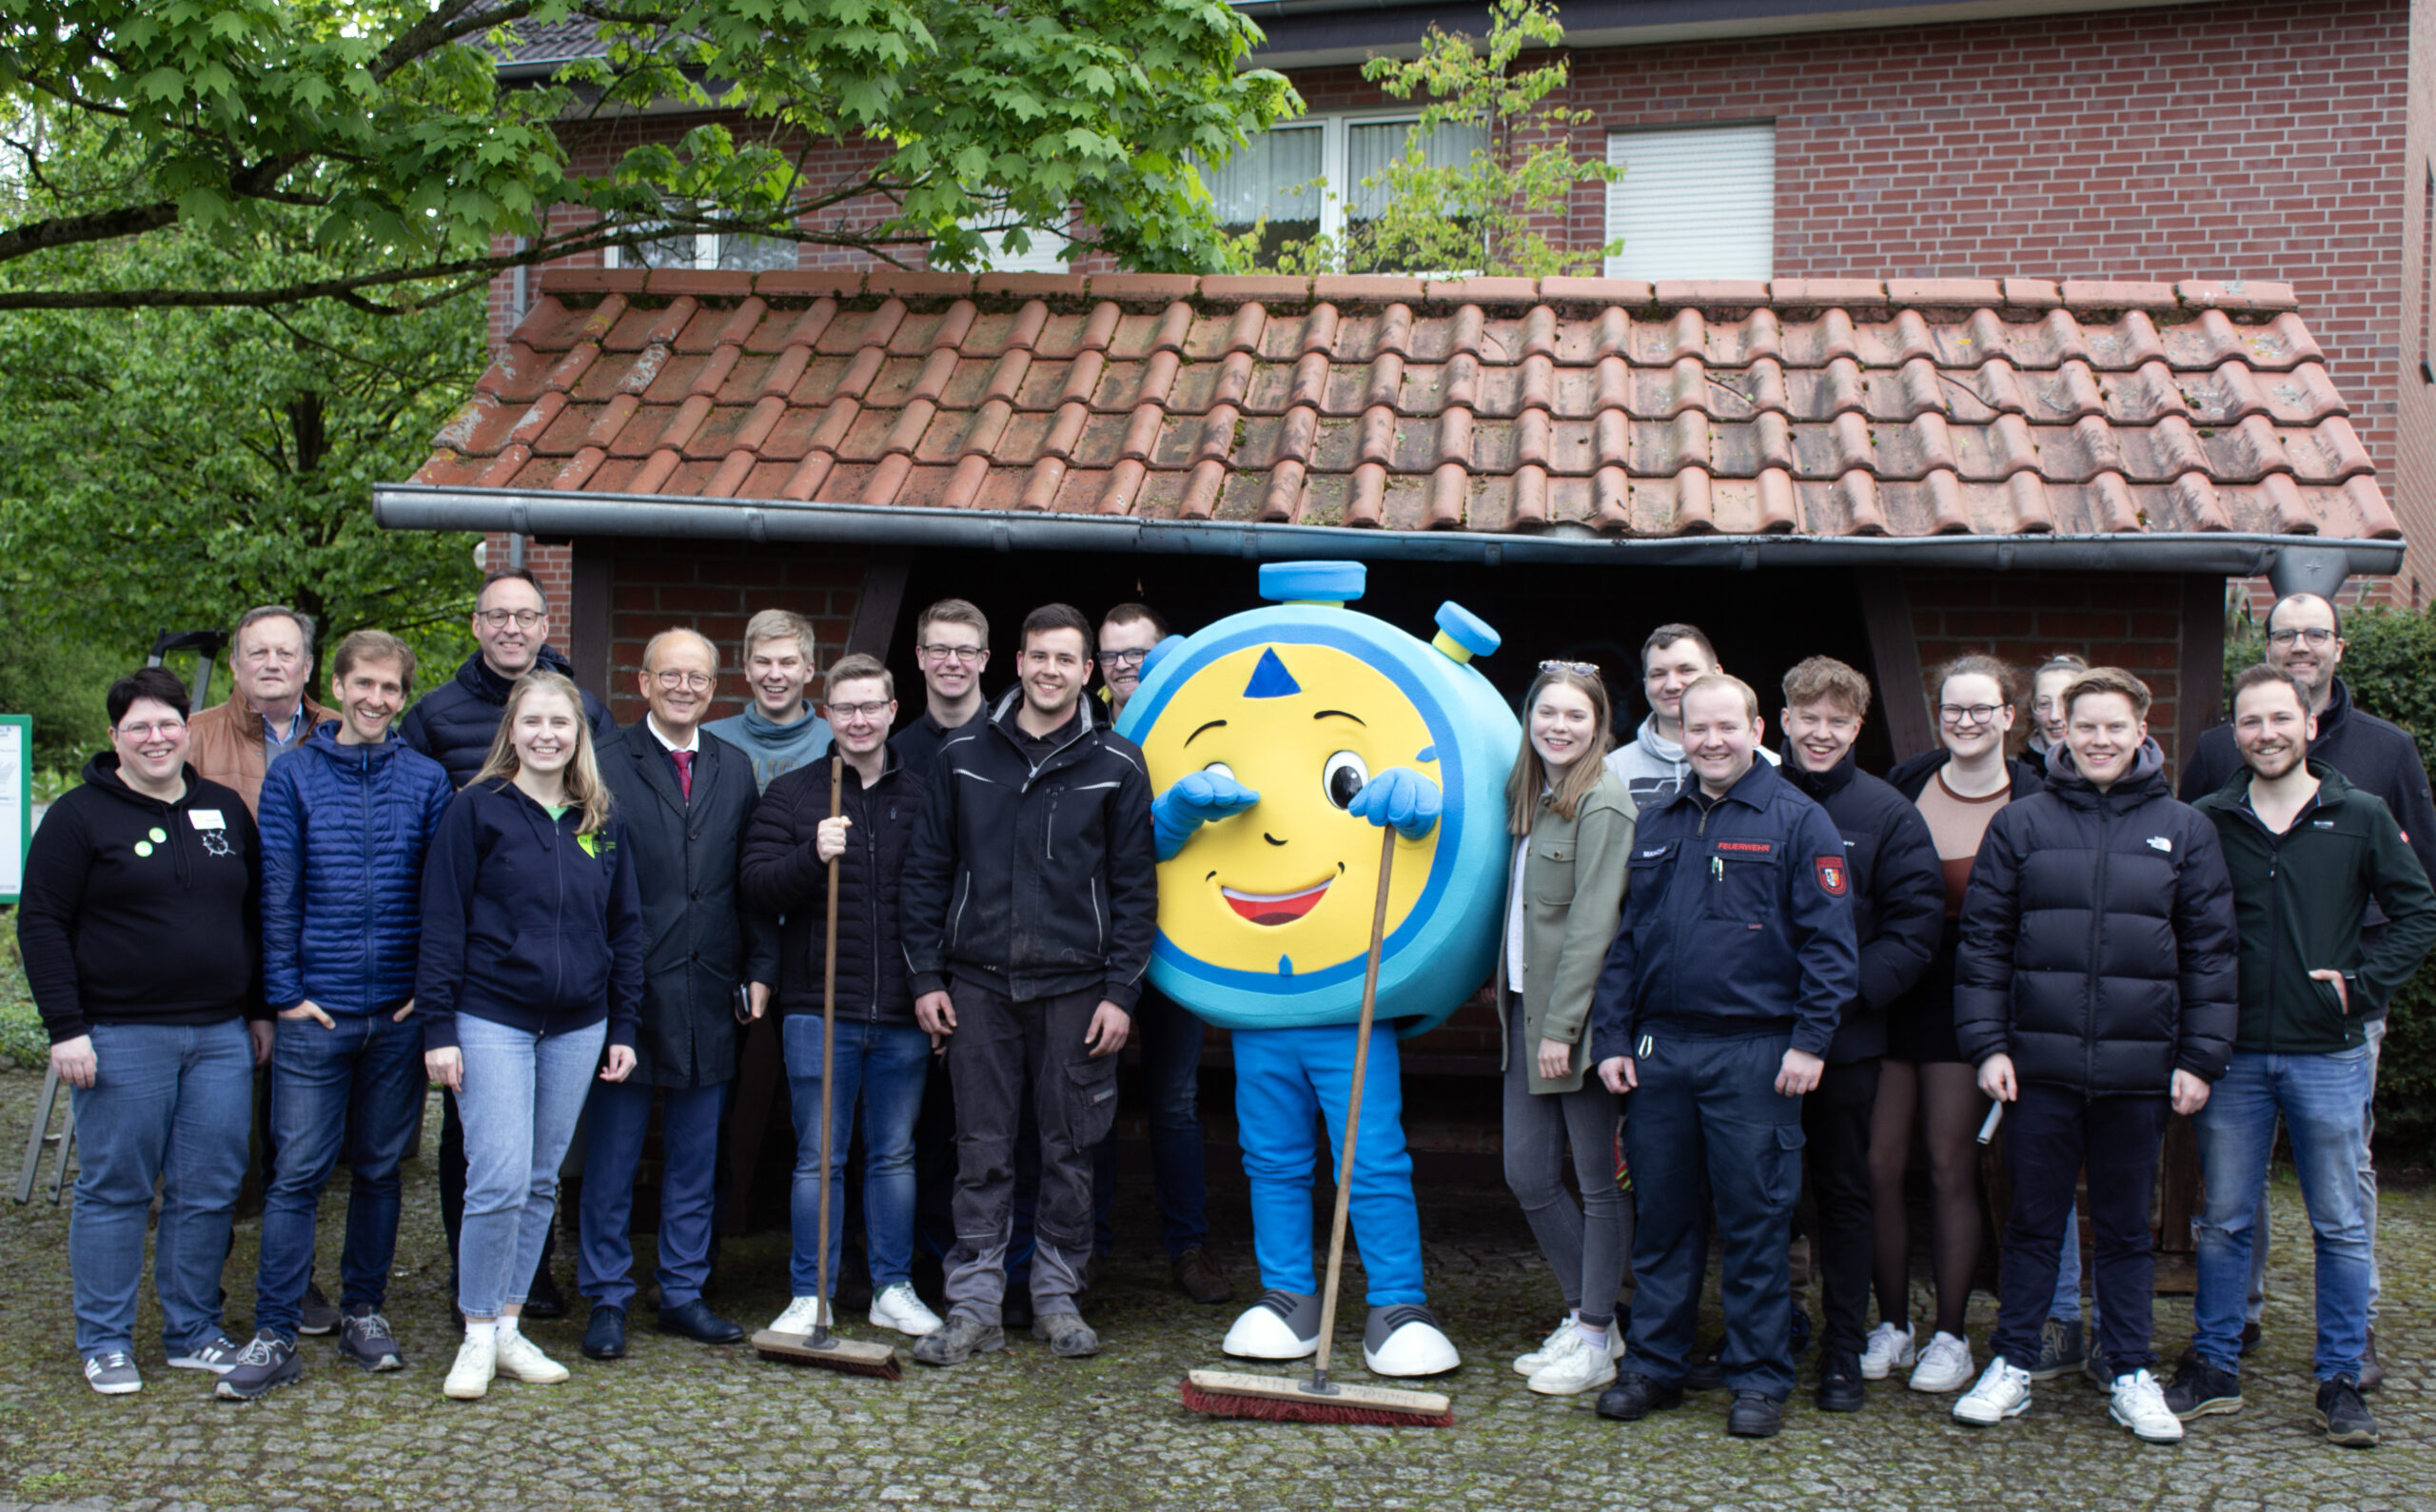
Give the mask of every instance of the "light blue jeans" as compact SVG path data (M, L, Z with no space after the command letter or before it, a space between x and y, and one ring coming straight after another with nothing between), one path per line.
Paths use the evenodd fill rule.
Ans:
M2383 1281L2375 1257L2379 1208L2377 1184L2373 1162L2374 1103L2375 1086L2387 1020L2381 1016L2363 1023L2368 1066L2368 1093L2362 1107L2358 1182L2369 1247L2369 1266L2367 1318L2371 1330L2378 1321ZM2256 1237L2245 1317L2249 1324L2261 1323L2266 1296L2265 1275L2269 1235L2269 1206L2263 1192L2252 1221Z
M555 1208L559 1172L582 1110L606 1041L606 1021L560 1033L538 1033L462 1013L457 1020L463 1075L456 1098L464 1129L468 1172L460 1246L460 1309L469 1318L496 1318L506 1306L521 1305L540 1260Z
M148 1215L157 1182L162 1202L155 1243L155 1284L163 1313L163 1345L173 1355L214 1339L223 1329L221 1274L229 1250L233 1210L247 1161L254 1070L247 1026L234 1017L206 1026L95 1022L89 1029L96 1061L95 1085L71 1090L80 1168L69 1222L69 1255L79 1355L131 1348Z
M2279 1114L2288 1131L2315 1241L2316 1378L2357 1377L2366 1345L2371 1268L2369 1231L2358 1184L2365 1109L2372 1085L2372 1048L2365 1044L2343 1052L2288 1055L2238 1051L2194 1121L2208 1196L2206 1209L2192 1225L2197 1247L2197 1294L2194 1301L2194 1348L2217 1368L2237 1372L2246 1298L2259 1235L2253 1216L2262 1205Z
M927 1079L930 1047L928 1034L913 1025L839 1023L833 1037L835 1087L831 1108L831 1176L828 1275L833 1297L839 1274L846 1199L842 1186L858 1102L865 1148L863 1211L869 1276L874 1293L911 1279L916 1192L913 1137ZM792 1186L791 1283L795 1296L817 1295L819 1272L820 1108L821 1018L798 1012L781 1020L782 1048L798 1146Z

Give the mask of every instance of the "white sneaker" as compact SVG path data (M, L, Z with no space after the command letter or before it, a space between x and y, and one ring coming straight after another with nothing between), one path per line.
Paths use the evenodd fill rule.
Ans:
M943 1326L942 1322L922 1301L910 1282L899 1282L874 1294L867 1319L873 1326L892 1329L909 1337L921 1338L936 1332Z
M834 1317L823 1300L815 1296L796 1296L770 1326L770 1332L794 1336L807 1336L817 1326L834 1325Z
M2162 1389L2149 1371L2142 1369L2116 1376L2112 1385L2110 1416L2143 1441L2153 1443L2175 1443L2185 1438L2184 1426L2166 1404Z
M497 1372L497 1345L495 1333L469 1334L463 1341L443 1385L443 1396L456 1400L478 1400L483 1398Z
M570 1374L567 1367L552 1360L528 1338L519 1331L497 1337L495 1344L496 1374L527 1384L552 1384L566 1382Z
M1896 1368L1910 1368L1916 1363L1916 1357L1912 1327L1907 1324L1901 1326L1882 1321L1867 1335L1860 1362L1860 1373L1865 1380L1884 1380Z
M1518 1357L1511 1364L1516 1374L1528 1378L1554 1363L1567 1335L1578 1331L1574 1317L1569 1314L1541 1344L1537 1349ZM1621 1361L1625 1351L1624 1342L1617 1323L1611 1319L1607 1334L1607 1352L1610 1362Z
M202 1370L223 1376L234 1368L245 1346L222 1333L202 1344L168 1357L167 1364L171 1367Z
M1908 1384L1911 1389L1923 1392L1942 1393L1960 1389L1971 1383L1975 1366L1968 1341L1939 1330L1925 1348L1921 1349Z
M1546 1365L1528 1379L1528 1388L1535 1393L1554 1396L1572 1395L1605 1386L1617 1378L1617 1366L1603 1346L1604 1341L1594 1343L1574 1326L1568 1326L1568 1339L1556 1345Z
M1973 1388L1955 1403L1952 1414L1957 1421L1976 1425L1991 1425L2026 1411L2030 1402L2032 1384L2030 1374L1999 1356L1993 1360Z

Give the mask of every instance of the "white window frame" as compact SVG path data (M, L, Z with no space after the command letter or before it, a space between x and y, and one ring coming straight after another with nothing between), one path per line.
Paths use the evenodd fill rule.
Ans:
M697 232L694 237L695 250L692 267L697 270L717 270L719 266L720 233ZM604 267L615 268L625 266L647 267L651 265L638 260L630 264L627 259L627 247L613 245L603 249ZM800 244L796 244L798 251L798 265L800 265Z
M1408 128L1419 123L1422 112L1418 108L1398 110L1366 110L1314 113L1272 124L1269 132L1307 128L1316 126L1322 130L1319 216L1319 235L1341 243L1348 222L1347 206L1352 191L1359 186L1350 177L1349 135L1354 127L1397 125Z
M1621 162L1627 168L1623 177L1606 185L1602 241L1619 235L1618 196L1629 196L1633 183L1631 143L1668 139L1681 142L1698 135L1738 133L1756 137L1764 132L1768 154L1768 180L1765 202L1764 261L1759 269L1636 268L1629 264L1634 250L1629 242L1621 254L1605 260L1602 270L1607 277L1635 279L1773 278L1774 272L1777 184L1776 122L1744 120L1680 127L1609 129L1606 142L1606 162L1612 166Z

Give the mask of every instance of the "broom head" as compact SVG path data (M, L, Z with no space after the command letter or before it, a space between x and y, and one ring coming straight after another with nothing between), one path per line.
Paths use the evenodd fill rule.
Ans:
M1269 1421L1414 1426L1451 1427L1455 1422L1449 1398L1437 1393L1398 1390L1341 1384L1326 1393L1314 1392L1304 1379L1227 1371L1196 1370L1189 1372L1181 1388L1184 1404L1191 1410L1213 1415Z
M754 1333L751 1342L761 1357L785 1363L816 1366L842 1372L895 1380L902 1380L902 1369L892 1346L831 1336L825 1345L814 1345L811 1336L764 1330Z

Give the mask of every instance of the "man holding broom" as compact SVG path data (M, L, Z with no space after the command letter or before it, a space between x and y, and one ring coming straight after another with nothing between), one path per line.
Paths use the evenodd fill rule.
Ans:
M947 1325L915 1345L917 1362L945 1366L1004 1346L1001 1314L1012 1212L1013 1157L1023 1089L1031 1085L1039 1128L1041 1178L1031 1284L1034 1333L1062 1357L1090 1356L1100 1345L1073 1301L1091 1248L1092 1150L1113 1124L1118 1066L1155 936L1156 881L1150 786L1138 748L1101 723L1081 695L1092 672L1091 627L1074 607L1052 603L1027 616L1021 634L1020 686L941 745L901 881L901 926L919 1023L946 1051L955 1097L959 1167L954 1205L956 1242L947 1263Z

